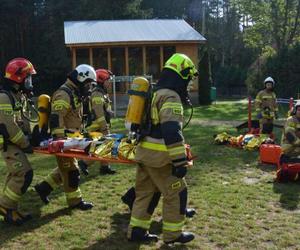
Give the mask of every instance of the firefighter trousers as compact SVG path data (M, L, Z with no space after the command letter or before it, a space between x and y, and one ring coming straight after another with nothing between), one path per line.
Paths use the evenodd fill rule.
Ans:
M76 205L82 201L82 197L81 192L79 187L80 175L77 160L74 158L56 157L58 165L58 167L53 170L46 178L45 181L54 189L58 187L58 186L62 186L65 193L67 202L70 207Z
M267 118L263 118L259 120L260 128L260 132L263 134L268 134L272 133L273 129L273 118L269 119Z
M20 200L22 195L26 192L32 181L33 175L33 171L25 153L15 145L8 145L6 152L2 151L2 156L6 164L7 170L7 175L4 186L3 192L0 196L0 205L6 208L11 209L17 209L19 200Z
M172 175L172 165L167 165L160 168L155 168L142 165L137 166L136 181L136 198L133 205L128 233L128 238L131 237L132 228L138 227L149 230L151 222L151 217L158 202L160 197L159 192L161 192L163 199L163 209L162 213L163 221L163 237L164 241L170 241L179 237L182 231L184 225L186 205L187 205L187 186L184 178L180 179Z

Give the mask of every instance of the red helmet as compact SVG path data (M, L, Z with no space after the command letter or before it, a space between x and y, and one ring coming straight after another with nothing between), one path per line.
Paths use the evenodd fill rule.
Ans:
M100 69L96 70L97 83L99 84L103 84L105 81L110 79L113 74L111 71L104 69Z
M5 78L9 79L19 84L20 84L24 83L24 79L29 75L36 74L36 72L31 62L24 58L15 58L8 62L8 63L5 70Z

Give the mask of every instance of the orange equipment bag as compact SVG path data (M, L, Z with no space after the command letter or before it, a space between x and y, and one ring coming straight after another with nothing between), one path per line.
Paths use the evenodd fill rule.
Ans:
M262 144L260 147L260 159L261 163L273 164L275 165L279 164L280 156L282 152L282 150L280 146L279 145L271 144Z
M293 181L299 180L300 174L300 163L284 163L282 164L278 164L277 172L276 175L276 179L278 182L282 182Z

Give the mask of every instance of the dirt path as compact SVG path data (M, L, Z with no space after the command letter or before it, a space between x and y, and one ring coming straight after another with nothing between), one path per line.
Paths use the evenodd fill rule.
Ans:
M200 119L194 120L192 119L190 123L194 125L209 126L221 126L236 127L239 125L247 121L245 120L218 120L204 119ZM276 120L274 124L278 126L283 126L285 121L285 119L279 119L281 120Z
M246 121L230 120L218 120L198 119L196 120L192 120L190 123L194 125L209 126L222 126L235 127Z

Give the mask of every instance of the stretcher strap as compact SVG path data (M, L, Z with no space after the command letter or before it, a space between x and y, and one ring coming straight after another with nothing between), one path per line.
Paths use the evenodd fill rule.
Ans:
M113 145L111 155L114 157L118 157L118 149L121 142L121 140L116 140Z

